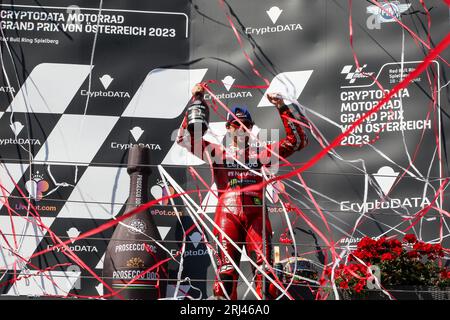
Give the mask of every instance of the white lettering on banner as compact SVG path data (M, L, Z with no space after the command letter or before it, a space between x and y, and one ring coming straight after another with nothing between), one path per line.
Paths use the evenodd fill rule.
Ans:
M217 98L221 100L226 99L248 98L252 98L253 96L251 92L247 91L240 91L240 92L220 93L215 95ZM210 94L205 94L204 96L205 100L212 100L212 98Z
M130 14L132 13L152 15L158 15L162 17L180 18L184 19L184 36L188 39L189 29L189 18L187 14L183 12L165 11L151 11L135 10L84 8L75 5L71 5L67 7L43 6L8 4L0 4L0 8L13 8L11 9L0 9L0 23L5 22L11 28L20 27L20 25L13 26L9 24L21 23L25 23L29 24L28 30L52 31L57 32L62 30L68 32L95 32L109 34L114 34L138 36L161 37L167 37L172 38L176 36L177 30L173 28L155 27L148 28L143 26L125 25L126 21L125 15L121 14L116 14L117 12ZM150 18L149 20L153 22L155 19ZM65 12L54 12L61 10Z
M116 279L125 279L130 280L135 278L139 276L139 280L157 280L159 275L155 272L149 272L144 274L144 270L121 270L119 271L114 271L113 274L113 278Z
M92 23L96 23L117 24L123 24L125 20L124 16L122 15L109 15L99 14L77 13L72 13L74 14L69 14L67 20L69 23L74 22L81 23L85 22Z
M126 150L130 149L135 145L137 145L145 147L150 149L151 150L162 150L159 144L147 144L141 143L135 144L131 143L123 144L115 142L111 142L111 148L114 149Z
M84 29L86 33L98 33L103 34L122 35L141 36L145 36L147 35L147 31L146 27L128 26L117 26L103 25L99 25L93 24L95 25L86 25Z
M375 100L379 100L383 98L386 94L391 91L386 89L384 90L371 90L349 91L341 91L340 97L342 102L347 101L356 101L361 100L365 101L366 99ZM400 89L397 93L392 96L392 99L399 98L410 97L410 94L408 88Z
M41 143L39 139L32 139L16 138L18 139L10 138L2 138L4 139L0 139L0 146L5 145L41 145Z
M76 252L98 252L98 250L96 246L84 245L69 245L68 247L71 251ZM61 252L67 251L68 250L64 247L56 247L52 245L48 245L47 248L47 249L51 249L52 251Z
M350 86L341 86L341 91L339 94L341 104L340 109L339 123L342 132L347 131L352 125L375 107L386 95L390 90L387 85L383 84L384 89L369 89L374 86L379 78L386 82L393 83L399 81L402 68L396 63L387 63L381 67L376 77L370 85L358 83L358 80L362 78L369 78L369 74L374 76L375 72L363 72L362 69L367 68L367 63L351 72L353 65L345 65L340 73L346 75L345 79L349 80L354 85ZM381 133L394 132L420 131L432 129L432 119L407 119L408 116L416 116L407 114L406 113L408 109L406 107L411 99L415 99L413 88L409 87L398 91L391 99L381 106L378 112L373 114L356 127L355 127L351 133L342 140L342 145L362 145L373 143L374 139ZM405 65L403 77L406 77L408 73L415 69ZM413 64L417 64L417 62L404 62L404 65ZM417 77L414 81L421 81Z
M93 92L85 90L81 90L81 95L84 96L88 96L93 98L100 97L119 98L130 98L130 94L128 92L124 92L104 91L95 91Z
M341 112L369 111L378 104L378 101L360 101L358 102L350 102L344 103L344 101L341 105ZM385 109L389 110L396 109L400 109L401 107L401 102L400 100L396 100L394 101L390 100L379 109Z
M45 43L46 44L51 44L58 45L60 40L56 39L40 38L34 38L34 43L39 44Z
M0 10L0 18L4 20L6 19L19 20L25 20L44 21L61 22L65 21L65 17L63 13L60 13L44 11L37 12L33 11L6 10Z
M291 31L303 30L301 24L296 23L298 24L279 25L275 26L269 26L258 28L247 27L245 30L246 35L247 34L251 34L262 35L266 33L275 33Z
M14 87L6 86L0 86L0 93L15 93L15 91ZM0 40L1 42L1 38Z
M245 27L245 34L263 35L267 33L273 33L290 32L294 31L303 30L302 24L298 23L283 24L275 25L284 10L283 10L276 6L274 6L267 10L266 13L271 21L273 25L272 26L254 27Z
M415 130L431 129L431 120L408 120L410 121L393 122L389 122L384 124L380 123L371 124L369 123L365 125L365 131L368 133L376 133L382 130L386 132L410 131Z
M183 256L185 257L194 256L192 257L199 256L204 256L209 254L209 253L213 254L213 250L209 248L205 249L191 250L187 250L185 251ZM173 249L172 248L171 253L172 255L176 255L178 252L177 250Z
M21 22L5 21L1 21L0 19L0 28L4 30L8 30L25 31L33 31L35 28L35 24L34 24L31 22Z
M57 45L59 44L59 40L58 39L38 38L15 37L8 37L4 38L0 37L0 41L7 41L11 43L15 43L36 44L53 44ZM2 87L0 87L0 92L3 92ZM12 91L14 93L15 91L16 90Z
M141 36L174 38L178 31L173 28L154 27L123 25L126 18L122 15L116 15L81 13L81 8L74 6L69 6L66 14L48 11L22 11L0 10L0 28L7 30L18 30L31 31L79 33L83 32L116 35ZM180 14L187 18L186 14L171 12L171 14ZM48 7L50 9L60 9L62 8ZM155 14L157 12L146 12ZM165 14L165 12L160 12L160 14ZM109 11L107 8L102 10ZM72 7L77 8L74 11Z
M148 248L151 252L155 253L158 251L157 250L155 245L146 244L142 243L128 243L126 244L116 245L115 247L115 251L116 253L120 252L139 251L147 251Z
M423 208L431 204L428 198L416 197L412 197L410 198L399 199L397 198L393 199L389 199L385 201L381 201L377 200L373 201L369 201L364 203L360 203L345 201L340 202L340 210L344 212L361 212L365 212L370 210L385 209L413 208Z
M357 243L363 239L361 238L349 238L347 237L342 239L338 242L342 244L347 244L349 245L353 243Z

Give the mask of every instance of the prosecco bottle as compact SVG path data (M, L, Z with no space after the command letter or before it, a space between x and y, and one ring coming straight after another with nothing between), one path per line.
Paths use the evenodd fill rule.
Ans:
M110 299L151 300L165 297L166 291L166 284L164 270L165 265L154 267L166 257L164 251L155 242L161 239L155 223L148 210L144 210L118 223L106 250L104 263L103 276L104 281L115 291L119 291L118 295L111 296ZM127 213L144 203L148 202L148 180L151 170L149 166L150 161L149 149L138 145L131 147L128 159L127 171L130 176L130 192L125 211ZM106 288L104 294L110 293Z
M195 136L195 134L199 134L204 135L208 128L209 118L209 108L203 98L203 94L199 93L192 97L193 102L189 106L187 111L188 119L187 128L191 136Z

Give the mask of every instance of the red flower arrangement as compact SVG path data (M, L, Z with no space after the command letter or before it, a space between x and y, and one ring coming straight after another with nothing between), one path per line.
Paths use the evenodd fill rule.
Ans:
M406 234L402 242L396 239L389 240L385 237L375 240L368 237L363 238L357 245L357 249L350 254L347 264L341 264L336 267L334 271L334 277L336 285L343 290L353 291L359 293L366 289L367 280L372 276L369 270L370 266L376 265L380 268L381 274L381 284L383 287L388 286L427 286L450 287L450 271L442 267L439 259L444 256L444 250L440 244L430 244L420 241L412 234ZM324 272L328 279L332 278L332 268L328 267ZM325 283L326 279L321 279L321 283Z

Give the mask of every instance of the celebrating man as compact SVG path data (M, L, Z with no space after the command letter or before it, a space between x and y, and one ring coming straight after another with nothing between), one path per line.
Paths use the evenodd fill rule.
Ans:
M267 94L268 100L275 105L281 117L286 133L286 137L275 143L268 145L257 153L250 143L250 135L254 123L250 114L245 106L236 106L232 108L226 119L227 141L224 146L214 144L202 138L203 131L190 133L187 129L189 120L195 118L187 113L184 119L179 132L177 142L182 146L212 165L218 192L218 203L215 215L215 222L222 231L215 228L214 233L228 255L222 250L218 250L218 268L217 276L214 286L214 295L217 299L228 297L233 300L237 299L237 284L238 274L230 261L229 256L238 266L240 257L240 253L221 232L224 232L234 243L245 243L248 256L260 266L265 262L272 265L272 252L271 239L272 233L270 221L263 207L263 187L258 187L262 181L261 166L271 166L280 158L285 158L306 146L307 138L299 122L298 111L296 117L289 107L285 105L282 98L277 94ZM203 98L204 88L200 83L192 88L193 100L201 101L202 106L208 106ZM256 270L255 280L257 293L262 297L263 291L263 275ZM267 285L265 292L268 298L276 298L277 292L276 288L270 281L266 281ZM264 240L263 242L263 220L266 221ZM209 151L208 156L203 156L205 151Z

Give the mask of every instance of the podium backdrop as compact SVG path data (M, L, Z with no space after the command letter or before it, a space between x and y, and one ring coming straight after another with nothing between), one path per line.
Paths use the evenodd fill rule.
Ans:
M174 140L195 83L208 81L210 90L229 108L236 104L247 105L259 129L280 129L280 139L285 134L277 112L264 97L265 93L275 91L302 105L313 129L308 131L309 146L287 159L297 168L307 162L369 110L390 90L412 71L449 30L449 10L443 1L426 1L426 10L419 1L390 1L391 16L369 1L319 0L244 0L214 1L208 0L134 1L39 1L3 1L0 5L1 47L0 106L0 181L2 189L0 205L0 271L3 295L67 295L97 296L103 294L103 286L84 268L66 256L60 247L33 258L35 253L55 246L52 232L63 240L74 239L68 247L101 278L104 253L113 228L77 241L77 235L95 228L122 214L129 190L129 178L125 170L128 152L132 144L141 143L151 148L151 194L154 199L183 190L206 189L186 169L193 168L209 183L211 179L209 166L177 146ZM328 243L334 244L339 255L364 236L377 237L414 233L423 240L448 246L450 231L447 196L449 103L448 68L450 57L448 49L417 78L311 168L282 182L294 205L310 219L310 224L293 210L286 213L273 188L268 185L266 202L274 230L273 245L279 247L282 259L297 255L321 265L331 263ZM148 210L157 223L164 246L174 253L180 249L185 229L187 242L183 257L167 263L170 280L167 295L172 297L179 279L178 297L188 294L194 298L205 298L210 295L214 273L210 255L214 256L213 239L204 231L191 227L194 221L181 198L175 198L174 203L162 202ZM223 138L225 109L208 93L205 98L218 109L211 112L209 137ZM212 192L203 192L201 198L195 193L189 196L213 218L216 202ZM240 266L251 282L250 264L244 254ZM41 218L32 217L24 197L30 199ZM282 165L276 175L291 172L293 167ZM247 287L242 281L239 286L240 297L244 296ZM293 244L282 243L286 235ZM175 181L165 186L166 179Z

